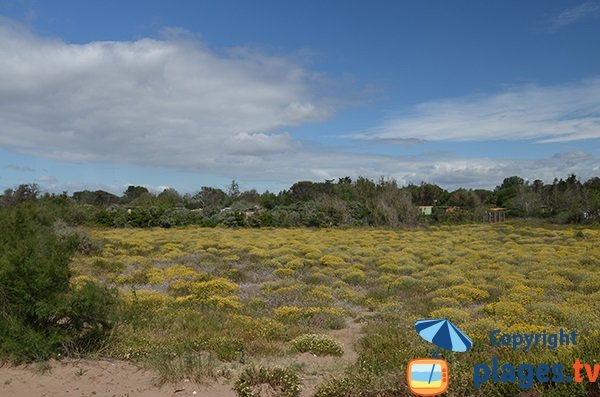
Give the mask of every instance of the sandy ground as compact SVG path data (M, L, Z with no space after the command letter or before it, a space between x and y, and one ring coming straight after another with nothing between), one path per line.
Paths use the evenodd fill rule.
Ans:
M210 385L201 385L184 381L159 387L155 383L156 376L153 372L142 369L128 362L121 361L91 360L73 360L51 361L43 365L37 364L16 367L7 365L0 367L0 397L61 397L65 396L84 397L169 397L173 396L220 397L236 397L231 387L231 383L224 380ZM330 375L341 374L346 367L354 362L357 356L353 345L360 336L360 324L349 322L347 328L328 333L343 344L345 353L342 357L317 357L308 353L292 355L267 364L275 364L285 366L294 364L300 367L303 383L301 397L309 397L313 395L315 387Z
M229 385L216 384L209 387L186 382L160 387L155 386L155 375L151 372L139 368L131 363L120 361L94 360L66 360L62 361L50 361L47 366L34 365L14 367L5 366L0 369L0 396L47 397L61 396L88 397L92 396L105 397L129 397L146 396L150 397L179 396L213 396L217 397L234 396Z

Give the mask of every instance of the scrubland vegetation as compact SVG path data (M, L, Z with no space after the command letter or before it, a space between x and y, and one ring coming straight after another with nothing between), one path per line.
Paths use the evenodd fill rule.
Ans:
M132 361L157 370L163 383L183 378L209 382L227 380L241 396L256 395L264 382L281 395L296 396L308 369L301 365L289 365L291 358L305 353L325 358L346 354L334 333L359 323L363 330L353 347L359 356L344 368L323 373L314 394L319 397L354 396L409 396L404 380L406 363L413 358L432 356L432 347L414 332L414 321L421 318L449 318L475 341L473 349L465 353L443 353L451 368L449 396L507 396L511 395L584 396L599 392L597 383L535 384L532 390L522 391L517 384L487 383L479 390L473 389L473 364L497 358L501 363L562 363L568 366L576 359L592 363L600 358L600 247L600 229L589 226L556 226L518 222L495 224L429 225L405 229L361 228L205 228L194 226L163 228L104 228L96 226L73 227L68 198L61 197L10 205L0 211L0 359L15 362L45 359L51 357L94 354ZM578 333L577 344L552 350L540 347L527 352L489 345L489 332L497 328L505 332L557 332L560 328Z
M552 184L546 184L540 180L527 181L517 176L507 177L494 190L458 188L450 192L432 183L410 184L401 187L395 181L382 178L376 181L361 177L354 180L348 177L325 182L300 181L277 194L267 191L260 193L253 189L242 192L234 180L227 189L203 186L198 192L182 194L173 189L166 189L156 195L145 187L131 185L119 196L103 191L80 191L47 198L62 199L68 210L65 214L69 223L113 227L168 227L194 225L212 227L219 225L230 227L318 227L351 226L397 227L409 225L446 224L481 222L491 208L500 207L507 209L509 218L535 219L549 223L566 224L597 224L600 220L600 178L596 177L581 182L574 174L564 179L555 179ZM22 185L14 189L8 189L0 197L0 207L21 202L39 194L36 185ZM431 206L431 214L423 215L418 206Z
M474 349L468 353L444 354L453 368L450 395L469 395L472 391L472 363L487 362L494 356L507 362L572 362L576 357L591 362L600 356L600 276L598 268L600 231L592 229L533 227L522 224L483 224L408 230L330 229L211 229L190 227L178 229L89 229L92 238L102 242L102 249L94 255L78 255L73 259L74 284L91 278L105 285L117 286L124 300L120 317L103 353L144 363L177 366L177 376L219 377L232 375L245 365L265 359L272 362L299 351L336 355L341 353L334 340L309 334L327 334L328 330L344 328L351 321L363 323L366 334L357 342L358 360L343 373L335 374L318 389L318 396L373 395L407 394L403 381L405 366L410 358L431 356L431 347L414 332L413 323L420 318L448 317L476 341ZM541 348L526 353L490 346L488 335L495 327L505 332L554 332L560 328L578 331L578 345L552 350ZM517 385L489 385L480 390L480 396L518 394ZM547 394L587 395L586 384L548 387ZM175 373L167 371L168 381Z

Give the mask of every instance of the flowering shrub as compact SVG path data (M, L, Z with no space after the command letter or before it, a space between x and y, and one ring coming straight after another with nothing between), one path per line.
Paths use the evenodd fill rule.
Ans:
M264 397L268 396L277 397L297 397L300 393L300 380L297 374L292 370L288 368L272 367L259 366L261 367L249 367L243 370L234 384L233 388L239 397ZM267 388L267 394L261 391Z
M294 350L302 353L307 352L312 353L318 356L332 355L335 356L342 356L344 352L342 345L334 339L326 335L316 334L307 334L296 338L291 341L291 344Z
M357 269L352 269L342 274L341 277L342 280L350 284L356 285L361 284L366 280L366 274L364 271Z
M458 285L450 287L443 289L439 289L434 292L432 296L439 297L449 297L454 299L464 304L475 302L480 302L486 300L491 295L486 291L472 286L466 285Z
M429 315L429 318L447 318L457 324L461 324L469 320L470 316L467 311L456 308L452 308L448 307L450 308L445 308L433 310Z
M485 306L485 311L493 315L497 318L507 323L511 324L523 318L527 314L527 309L521 304L516 302L506 301L500 301Z
M289 268L279 268L274 271L273 274L278 276L278 277L286 279L287 278L291 278L298 274L297 273L295 269Z
M342 309L337 308L319 307L311 307L305 308L290 306L282 306L275 310L274 314L280 321L295 324L306 324L311 325L314 327L328 329L339 329L344 327L346 312Z
M70 279L73 286L90 278L121 284L127 322L115 329L113 338L120 344L114 355L130 354L141 359L152 356L151 346L165 346L176 352L186 352L192 340L216 341L206 350L219 352L219 358L238 359L241 354L237 349L243 346L245 356L279 360L289 342L302 333L317 334L326 329L342 329L350 317L358 316L364 325L358 351L360 358L347 375L334 377L346 386L337 389L333 381L316 389L329 396L361 395L372 396L405 395L405 385L387 385L393 374L411 358L430 354L429 347L414 333L414 320L427 317L449 318L480 344L493 328L501 327L503 332L548 331L559 327L580 332L582 340L578 358L595 359L600 355L600 344L588 337L600 324L598 313L600 298L600 248L595 242L600 240L600 229L583 229L584 238L575 236L574 229L504 224L490 225L434 226L419 230L337 229L232 229L191 227L166 229L91 229L90 237L102 242L103 250L89 255L77 254L71 266L77 277ZM453 382L464 389L472 374L465 370L471 363L466 357L464 365L453 372ZM484 390L486 395L509 395L512 391ZM554 362L556 358L535 356L534 360ZM479 360L489 359L484 352L477 352ZM565 357L572 358L576 354L565 350Z
M319 259L320 263L324 266L334 266L345 265L346 261L342 258L338 256L332 255L325 255Z
M172 280L179 279L187 279L192 277L197 273L194 269L188 266L184 266L182 265L176 264L164 270L164 274L165 278Z

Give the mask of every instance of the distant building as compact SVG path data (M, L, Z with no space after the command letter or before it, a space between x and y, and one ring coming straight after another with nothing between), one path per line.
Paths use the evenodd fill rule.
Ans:
M420 210L421 215L428 216L432 216L433 206L418 206L419 212Z
M491 222L489 223L504 222L506 219L506 210L507 209L498 207L496 208L490 208L484 217L484 221Z

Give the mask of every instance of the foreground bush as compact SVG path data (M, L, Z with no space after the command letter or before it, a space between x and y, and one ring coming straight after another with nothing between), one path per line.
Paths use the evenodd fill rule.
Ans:
M262 366L260 367L248 367L241 373L233 388L239 397L295 397L299 396L300 390L300 380L296 373L290 369L277 367L271 368Z
M296 338L291 341L292 347L297 351L302 353L307 352L312 353L318 356L324 356L329 355L338 356L342 356L344 351L341 344L333 338L326 335L314 334L307 334Z
M71 239L61 239L52 229L53 217L44 213L43 209L28 203L20 206L0 209L0 359L8 359L19 362L46 359L59 353L78 353L98 347L110 327L109 315L116 302L116 295L105 287L91 281L75 286L70 285L69 260L74 247Z
M344 376L331 378L327 381L317 387L314 397L346 397L350 396L371 397L408 397L412 395L403 384L404 380L404 373L398 373L386 378L375 376L369 372L361 371L355 371L345 374Z

